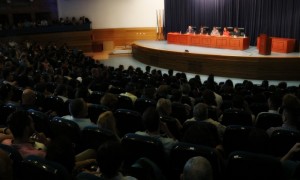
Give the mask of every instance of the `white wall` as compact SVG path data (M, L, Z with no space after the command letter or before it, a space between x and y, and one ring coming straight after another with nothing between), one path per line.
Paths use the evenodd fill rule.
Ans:
M115 28L146 27L156 27L157 24L156 19L156 10L160 9L164 9L164 0L57 0L59 17L76 17L85 16L89 18L92 22L92 28L95 29Z

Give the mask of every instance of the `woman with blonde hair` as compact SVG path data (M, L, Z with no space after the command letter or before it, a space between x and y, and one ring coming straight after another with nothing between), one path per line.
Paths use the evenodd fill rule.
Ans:
M120 141L120 137L118 135L118 131L116 127L116 123L115 118L112 112L110 111L106 111L102 113L101 113L98 118L97 123L98 127L103 129L108 130L114 133L117 139Z

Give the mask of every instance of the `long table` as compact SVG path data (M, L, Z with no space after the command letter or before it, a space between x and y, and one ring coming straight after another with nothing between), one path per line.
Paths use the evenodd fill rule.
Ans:
M270 36L271 40L271 50L272 52L287 53L293 52L295 51L295 47L296 39L287 38L271 37ZM258 37L257 40L257 49L260 43L260 37Z
M240 50L244 50L249 48L249 38L247 37L235 37L215 36L206 35L194 34L188 34L172 33L168 33L167 36L167 40L169 44L176 44L185 45L198 46L207 47L218 48L227 49Z

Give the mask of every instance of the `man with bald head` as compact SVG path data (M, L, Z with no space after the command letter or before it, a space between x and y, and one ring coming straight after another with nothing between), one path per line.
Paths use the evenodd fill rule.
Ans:
M35 92L31 89L24 89L22 94L21 107L25 110L32 109L37 110L41 110L36 106L35 102L36 104L36 96Z
M213 173L211 165L209 161L205 158L201 156L197 156L189 159L186 163L184 167L183 172L181 176L181 180L213 180Z

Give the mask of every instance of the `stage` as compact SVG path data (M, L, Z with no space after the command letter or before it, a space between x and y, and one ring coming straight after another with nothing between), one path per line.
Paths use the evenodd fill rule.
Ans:
M271 55L260 55L256 47L252 46L245 50L235 50L212 48L193 46L170 44L165 41L158 41L142 40L140 41L136 41L132 46L133 57L140 62L153 66L185 72L199 74L203 74L207 75L212 74L216 76L237 78L248 79L266 80L300 81L300 52L286 53L278 53L272 52Z

